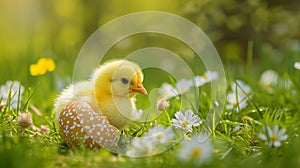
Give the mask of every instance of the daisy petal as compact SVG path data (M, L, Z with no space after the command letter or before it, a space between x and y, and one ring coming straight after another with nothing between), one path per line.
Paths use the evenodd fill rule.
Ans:
M187 110L185 113L185 118L188 120L192 119L193 113L191 110Z
M267 136L264 134L259 134L258 137L259 138L262 140L266 141L267 140Z
M276 141L273 143L274 147L280 147L281 145L281 141Z
M276 124L273 128L273 133L277 135L278 134L279 126L277 125Z

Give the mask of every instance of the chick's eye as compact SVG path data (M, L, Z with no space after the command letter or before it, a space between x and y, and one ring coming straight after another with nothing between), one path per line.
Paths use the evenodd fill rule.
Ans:
M124 78L121 78L122 83L124 84L128 84L129 83L128 79Z

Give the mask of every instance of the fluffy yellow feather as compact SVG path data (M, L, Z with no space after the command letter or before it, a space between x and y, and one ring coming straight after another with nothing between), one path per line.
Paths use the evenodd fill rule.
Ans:
M62 92L55 100L54 109L56 116L59 116L64 107L69 103L73 101L80 101L87 102L91 106L94 111L100 115L106 116L111 124L119 129L122 129L131 123L130 119L134 119L136 116L135 97L137 93L147 94L146 89L142 86L143 79L143 75L141 70L139 66L132 62L124 60L117 60L115 61L108 62L96 69L92 74L90 80L81 82L71 85L64 90Z

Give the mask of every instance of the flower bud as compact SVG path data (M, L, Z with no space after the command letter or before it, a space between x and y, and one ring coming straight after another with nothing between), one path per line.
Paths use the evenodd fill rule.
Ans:
M166 110L169 106L169 102L168 102L164 99L160 99L157 103L157 109L161 111Z
M41 125L40 128L41 133L47 133L45 134L49 133L50 130L48 126L45 125Z
M27 112L28 113L19 113L17 123L18 121L19 126L22 128L27 128L31 126L32 126L32 117L31 113Z

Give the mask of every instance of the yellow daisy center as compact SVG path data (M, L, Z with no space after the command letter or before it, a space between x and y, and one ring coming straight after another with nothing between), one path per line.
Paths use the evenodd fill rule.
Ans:
M200 157L202 153L201 149L197 148L196 148L192 150L190 154L190 158L194 160L195 159L199 158Z
M191 123L187 120L185 120L180 124L184 127L185 127L189 125Z
M163 94L162 92L162 97L167 97L168 94L165 92Z
M156 136L158 140L159 138L159 140L164 138L164 134L163 133L158 133Z
M146 147L143 148L139 151L143 154L147 154L149 151L150 150Z
M271 137L271 141L274 142L278 140L279 139L277 135L274 135Z

